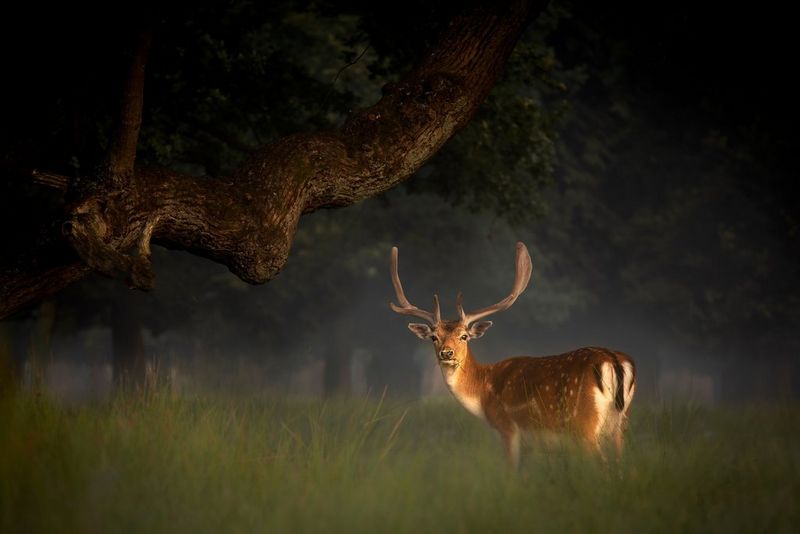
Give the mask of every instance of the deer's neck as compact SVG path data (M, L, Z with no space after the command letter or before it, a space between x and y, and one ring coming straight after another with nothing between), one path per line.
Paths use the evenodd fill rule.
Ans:
M486 368L475 360L469 347L467 347L467 355L459 366L441 366L444 379L453 396L471 413L481 418L485 418L482 401Z

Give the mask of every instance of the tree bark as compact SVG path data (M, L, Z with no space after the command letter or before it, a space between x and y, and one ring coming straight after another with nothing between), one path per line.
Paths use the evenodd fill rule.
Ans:
M73 202L63 227L67 238L86 266L109 275L125 275L132 286L148 290L154 280L150 265L150 239L171 248L183 249L225 265L246 283L261 284L276 276L286 262L300 216L319 209L346 206L392 188L414 173L458 130L468 122L497 79L531 13L542 9L547 2L517 0L488 7L478 7L452 21L437 43L401 82L384 86L382 98L373 106L353 113L342 128L334 131L296 134L284 137L258 150L232 174L224 177L188 176L160 168L129 168L131 131L120 138L117 162L124 162L111 170L111 179L70 185ZM79 263L37 273L35 283L29 273L0 272L0 317L5 317L44 294L57 290L82 275Z
M134 40L128 63L128 71L124 79L121 105L109 147L106 173L120 184L134 171L135 159L142 119L145 68L152 38L150 31L139 31Z

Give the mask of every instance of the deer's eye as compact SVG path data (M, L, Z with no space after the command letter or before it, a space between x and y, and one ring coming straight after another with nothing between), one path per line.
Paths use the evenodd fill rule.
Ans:
M468 335L467 334L463 334L461 337L461 341L462 340L466 341L468 339Z
M434 342L438 341L437 340L437 336L433 335L432 334L431 339Z

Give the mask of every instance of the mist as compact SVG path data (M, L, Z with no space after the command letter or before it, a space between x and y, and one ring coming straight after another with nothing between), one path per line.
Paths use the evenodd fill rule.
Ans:
M513 244L520 239L530 246L534 267L531 285L511 309L493 318L495 324L485 337L472 343L476 355L484 364L519 355L549 356L586 346L602 346L624 351L636 359L640 398L656 401L687 401L710 404L798 396L795 323L768 332L769 352L755 352L738 342L740 323L710 333L700 317L688 323L663 305L638 299L619 277L637 261L638 250L628 256L613 243L618 228L593 229L588 258L584 235L557 234L549 228L563 223L563 213L545 214L529 225L513 227L498 217L443 203L435 194L396 191L347 209L319 212L302 219L294 252L281 276L265 286L246 286L224 267L186 253L157 248L154 257L159 286L149 294L126 289L116 281L95 275L4 328L18 367L29 385L37 374L52 394L69 401L108 398L114 391L114 367L129 369L131 358L143 358L150 370L179 391L269 392L305 396L378 394L383 391L402 397L448 395L430 343L418 340L406 327L409 318L392 313L387 304L395 299L389 275L389 250L394 244L400 249L400 274L409 297L416 306L431 309L433 293L440 295L444 317L455 318L455 295L463 290L467 308L481 308L505 297L513 279ZM685 290L684 279L668 264L652 273L650 283ZM698 260L724 269L725 258L718 251L708 250ZM686 253L678 241L659 253L675 259ZM611 216L621 220L636 207L617 203ZM559 212L560 194L551 191L550 210ZM725 222L730 214L722 212L705 216ZM634 232L625 238L635 242L649 239ZM647 160L646 148L638 155L627 155ZM648 194L627 191L631 199ZM702 154L692 157L702 168ZM123 335L123 349L114 344Z
M605 346L628 353L637 361L641 397L656 401L677 399L713 404L768 398L793 398L800 394L797 226L797 194L784 125L755 79L733 85L727 59L710 71L692 71L704 84L693 93L675 81L682 69L719 56L714 36L704 36L698 49L680 40L665 46L584 7L565 17L559 6L525 36L507 74L475 122L495 125L490 133L468 128L401 187L347 208L321 211L302 217L288 261L279 276L264 286L249 286L218 264L185 252L154 247L155 289L148 293L126 289L122 282L95 274L2 324L2 338L19 377L29 385L40 381L54 395L69 400L108 398L118 377L147 369L180 390L272 391L303 396L386 392L400 396L446 395L431 347L415 338L387 304L394 298L388 268L390 247L399 246L401 277L413 302L424 309L438 293L446 316L455 314L455 295L463 290L467 307L482 307L504 298L513 278L513 244L523 240L531 250L534 267L532 284L512 308L496 317L493 329L473 346L480 361L495 362L510 356L558 354L584 346ZM309 74L328 84L335 60L320 74L320 61L330 60L318 41L320 29L334 23L332 34L351 31L355 20L315 15L297 24L312 44L309 55L295 58ZM335 76L340 91L359 101L374 99L380 84L365 66L379 57L367 48L362 58ZM496 115L519 99L542 109L529 116ZM530 54L556 65L531 77ZM687 19L685 31L694 36L708 12ZM641 62L654 50L664 54L653 64ZM206 169L219 164L213 143ZM725 112L734 101L742 104L733 115Z

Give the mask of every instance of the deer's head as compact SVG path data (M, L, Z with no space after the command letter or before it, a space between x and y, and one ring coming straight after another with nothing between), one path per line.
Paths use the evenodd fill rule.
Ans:
M401 314L414 316L424 319L427 323L409 323L408 328L421 339L432 341L440 364L446 366L460 366L467 354L467 345L470 340L482 337L493 322L480 320L494 313L508 309L525 289L530 279L532 271L532 263L527 248L521 241L516 244L516 275L511 293L506 298L491 306L468 313L464 311L462 294L458 293L457 302L458 320L442 320L438 296L434 294L434 311L430 312L412 305L405 296L398 274L398 247L392 247L392 262L391 275L399 305L389 303L392 310Z

